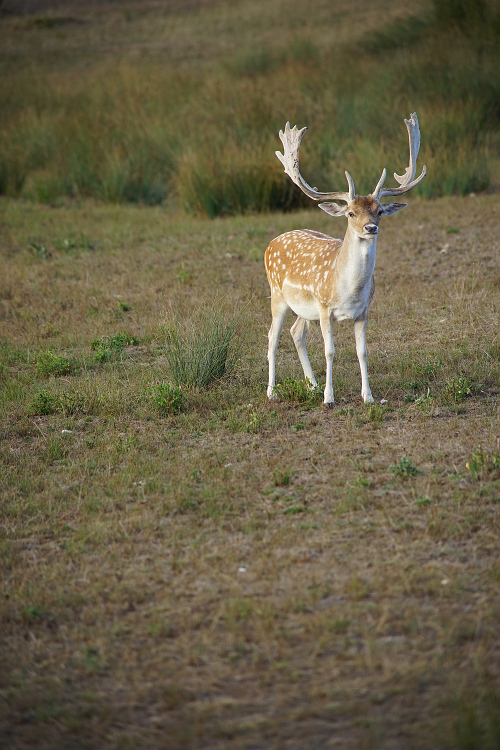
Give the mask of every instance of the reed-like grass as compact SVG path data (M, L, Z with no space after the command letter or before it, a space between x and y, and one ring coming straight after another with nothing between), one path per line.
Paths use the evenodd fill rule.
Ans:
M177 311L171 311L162 329L165 342L165 350L168 373L175 386L191 388L205 388L233 372L238 361L240 353L240 342L238 336L241 319L239 315L229 313L222 308L219 299L209 303L202 303L192 315L184 317Z
M486 0L468 3L434 0L416 16L405 15L393 25L382 22L361 40L333 48L313 42L308 31L297 32L287 44L270 44L265 38L243 43L237 55L220 56L208 64L180 69L172 64L98 62L89 69L68 65L65 70L21 66L0 77L0 108L3 116L0 137L0 193L52 205L69 198L91 197L107 203L135 202L156 205L177 197L186 211L210 216L292 209L304 204L304 199L285 176L273 153L280 145L277 134L286 121L311 127L301 154L301 167L310 182L322 189L342 189L346 167L353 174L358 192L371 191L383 167L400 172L407 163L407 146L402 117L417 109L422 133L421 162L428 165L428 176L417 191L427 197L475 192L489 188L498 162L498 133L500 121L500 13Z

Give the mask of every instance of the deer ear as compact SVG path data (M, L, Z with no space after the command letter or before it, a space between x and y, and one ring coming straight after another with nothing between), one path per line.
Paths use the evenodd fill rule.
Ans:
M384 215L391 215L405 208L409 204L405 203L392 203L386 204L381 205Z
M330 215L337 217L340 216L345 216L346 212L346 206L342 206L336 203L332 202L327 202L318 204L319 208L321 209Z

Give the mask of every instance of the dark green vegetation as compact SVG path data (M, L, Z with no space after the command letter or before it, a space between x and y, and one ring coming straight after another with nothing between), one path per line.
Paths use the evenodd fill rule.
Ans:
M278 353L278 401L266 400L269 294L261 257L268 241L283 230L304 226L331 232L333 220L321 212L232 218L210 222L169 215L161 208L78 205L54 208L1 200L0 363L1 567L4 579L0 602L0 738L6 747L131 748L307 748L332 743L347 749L497 750L498 746L499 657L500 389L498 199L489 197L413 200L407 210L383 223L378 251L377 286L368 332L369 366L375 405L363 406L352 325L336 325L335 408L327 411L305 384L291 337L285 328ZM200 335L221 341L231 331L232 368L219 367L212 383L178 380L167 352L168 330L185 341L177 352L202 365L218 347L198 348ZM311 359L320 382L325 376L320 332L313 326L309 335ZM45 246L45 254L32 253L32 243Z
M500 107L500 9L492 0L414 2L405 10L399 2L333 3L329 0L297 4L292 13L284 0L268 2L208 2L174 6L170 3L69 4L69 14L54 10L34 16L0 16L0 193L54 205L68 198L92 197L103 202L180 203L186 210L211 216L296 208L306 201L286 177L273 152L280 146L276 133L288 121L311 127L303 148L303 169L310 183L325 189L345 189L344 169L349 168L360 193L373 189L384 165L399 174L407 163L407 146L402 117L417 110L423 135L421 157L429 175L417 191L426 196L464 194L485 190L498 179Z

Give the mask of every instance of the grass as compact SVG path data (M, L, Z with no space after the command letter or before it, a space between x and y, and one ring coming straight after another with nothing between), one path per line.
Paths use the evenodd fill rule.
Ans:
M286 326L278 349L277 378L283 397L269 403L266 396L269 294L261 258L268 241L286 228L308 226L331 233L333 221L321 212L238 217L212 222L154 208L87 204L51 208L8 199L0 201L3 275L0 283L1 565L5 578L1 600L0 736L11 746L159 746L158 732L176 747L308 746L336 739L345 747L493 748L497 739L494 706L498 701L498 534L499 530L498 417L500 374L495 196L412 201L408 209L381 226L376 273L377 288L367 334L373 406L363 405L352 325L335 326L334 410L326 410L303 380L295 348ZM164 323L177 320L179 337L206 321L205 337L218 314L225 331L237 319L229 352L240 349L235 369L205 387L175 386L168 364ZM312 325L308 338L311 361L319 381L325 376L321 332ZM92 238L67 251L59 239ZM201 318L217 288L222 302ZM45 257L31 252L33 240L51 250Z
M498 201L494 193L498 178L498 35L493 4L370 2L334 8L329 0L291 7L286 2L69 4L19 15L11 0L3 0L0 19L0 257L0 571L0 745L11 747L188 748L298 748L321 747L447 750L499 747L499 411L500 385ZM343 168L351 170L359 192L371 191L384 165L399 174L408 157L402 117L417 109L428 176L406 210L382 223L367 341L373 405L363 405L352 324L335 325L334 410L327 410L305 381L286 325L277 356L277 400L266 400L269 291L262 263L265 247L278 233L305 226L340 237L344 228L320 211L309 212L274 157L278 131L287 119L311 126L301 153L304 175L321 189L345 184ZM324 380L324 349L318 326L310 326L308 349L317 380Z
M107 203L176 204L190 213L210 216L297 209L307 201L285 175L273 152L280 146L277 134L287 120L311 127L301 155L304 175L321 189L343 188L346 167L353 175L359 194L372 190L384 165L399 174L407 163L407 143L402 117L417 109L422 132L421 162L428 166L428 176L416 192L429 197L484 191L497 186L499 161L500 15L494 2L451 3L446 0L422 1L405 10L397 3L367 3L345 10L341 24L327 1L300 8L283 24L287 9L280 0L253 11L249 4L193 3L192 13L142 4L129 22L119 8L101 8L99 13L71 5L73 16L51 14L25 18L5 14L0 20L3 51L0 60L0 103L3 117L0 139L0 193L50 205L90 197Z
M177 311L171 311L162 327L162 336L165 341L165 353L168 372L174 384L178 386L205 388L231 374L239 361L238 329L241 324L237 314L232 314L221 309L221 300L217 300L203 304L188 318L184 317Z

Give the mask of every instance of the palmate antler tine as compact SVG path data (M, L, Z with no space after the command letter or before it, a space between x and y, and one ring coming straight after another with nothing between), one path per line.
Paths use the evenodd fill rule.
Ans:
M300 174L299 167L299 153L301 141L307 128L297 129L296 125L292 130L288 121L283 132L281 129L278 134L283 145L284 153L277 151L275 153L283 165L285 172L292 180L306 195L314 200L342 200L349 203L355 196L354 184L350 176L346 171L346 176L349 187L349 192L337 192L323 193L312 187L304 180Z
M409 165L406 169L404 175L400 176L394 173L394 177L401 187L395 188L382 189L386 174L386 170L384 169L381 177L372 195L379 200L386 196L397 196L402 195L411 190L423 180L426 175L426 167L424 166L419 177L415 179L417 157L419 152L420 144L420 132L416 113L412 113L409 120L405 119L405 123L407 128L409 139Z

